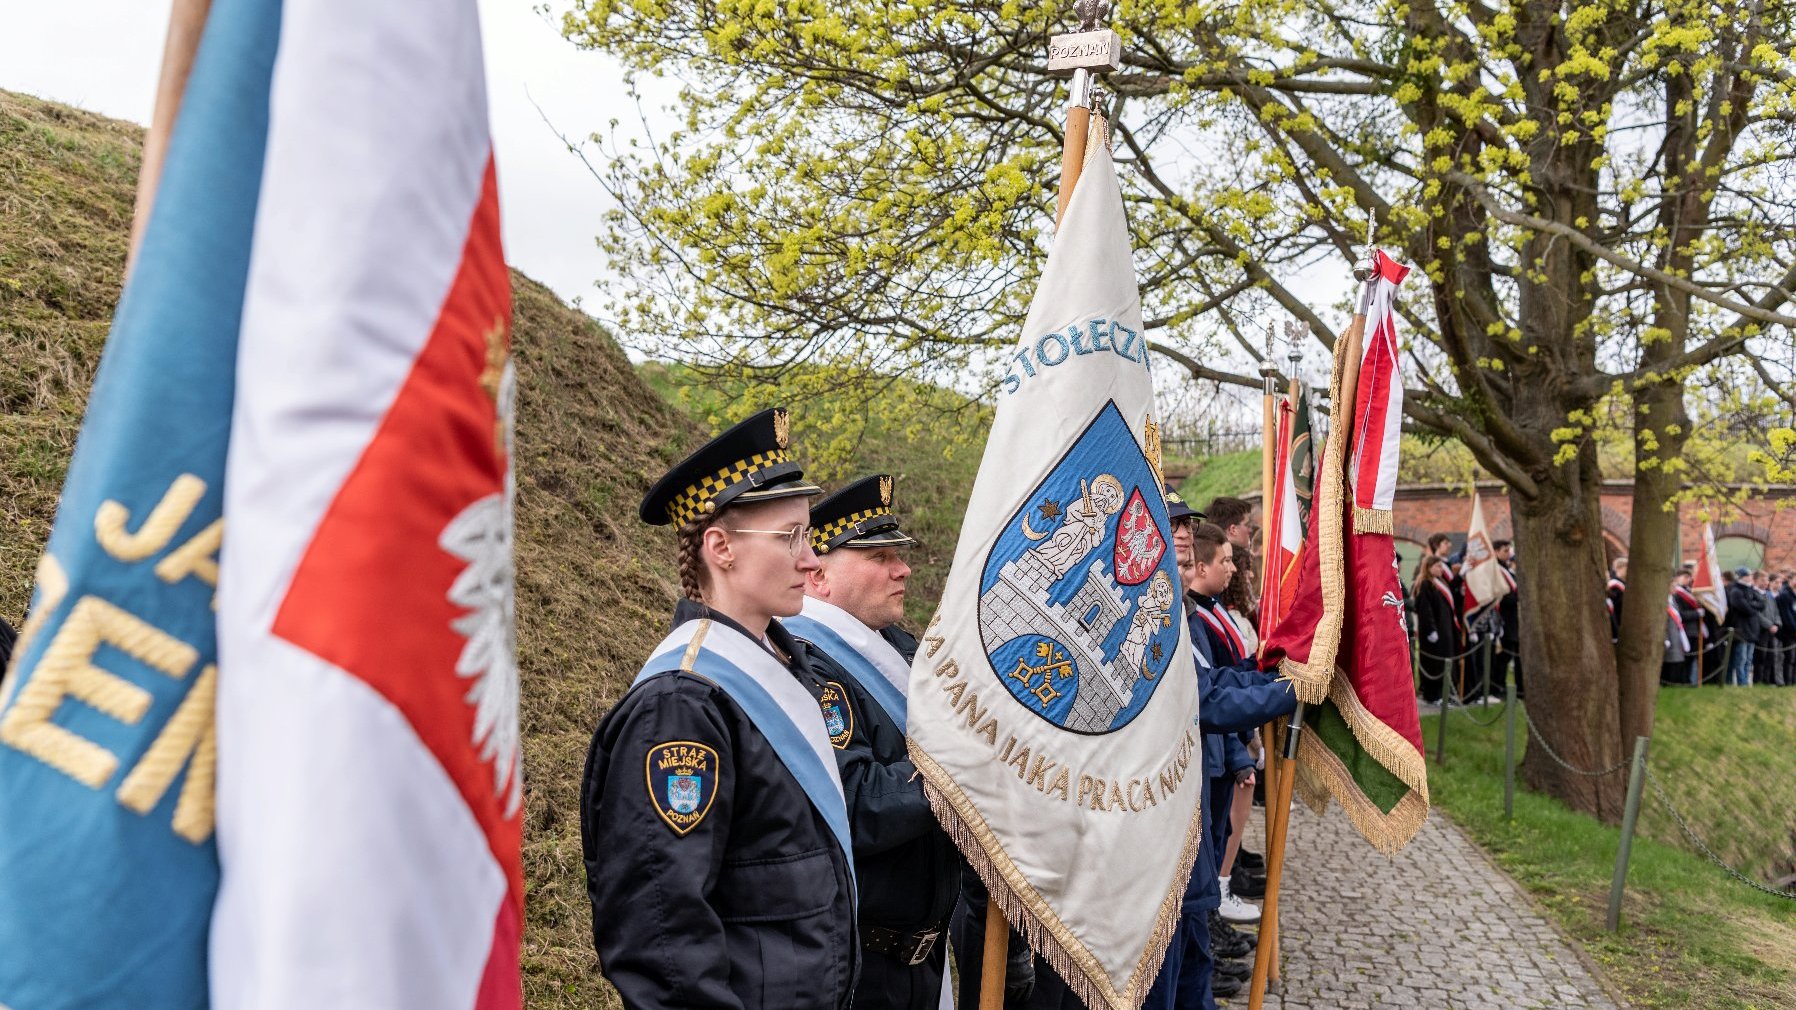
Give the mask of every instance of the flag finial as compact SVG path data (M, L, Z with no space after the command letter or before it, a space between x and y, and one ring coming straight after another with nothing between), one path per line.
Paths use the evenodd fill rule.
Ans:
M1376 211L1368 208L1367 216L1365 246L1361 257L1354 265L1354 275L1356 280L1363 283L1372 277L1375 268L1374 261L1375 249Z
M1287 359L1290 365L1290 375L1295 380L1303 357L1301 343L1303 337L1306 331L1306 327L1295 319L1287 319L1284 325L1284 331L1288 346Z

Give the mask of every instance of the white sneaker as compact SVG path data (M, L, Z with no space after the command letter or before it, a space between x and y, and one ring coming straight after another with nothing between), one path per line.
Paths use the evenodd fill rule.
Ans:
M1258 907L1232 894L1228 877L1219 877L1221 900L1219 913L1223 919L1235 923L1259 923L1262 913Z

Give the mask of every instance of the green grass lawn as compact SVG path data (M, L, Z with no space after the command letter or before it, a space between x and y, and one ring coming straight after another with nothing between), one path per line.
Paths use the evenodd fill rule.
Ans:
M1503 723L1477 727L1470 717L1489 718L1495 708L1450 714L1445 763L1432 761L1439 716L1424 716L1422 729L1429 746L1431 798L1436 807L1465 829L1589 953L1630 1003L1639 1008L1726 1010L1796 1008L1796 901L1761 894L1728 877L1698 854L1686 851L1672 821L1647 789L1632 855L1620 932L1605 932L1606 902L1620 832L1551 799L1517 789L1513 822L1503 812ZM1670 690L1661 695L1651 766L1669 794L1712 845L1756 880L1786 853L1796 816L1796 691L1762 688L1746 691ZM1518 719L1518 757L1525 748L1526 728Z
M1257 491L1261 482L1261 452L1256 449L1212 456L1192 462L1194 469L1190 477L1178 488L1189 504L1201 510L1216 496L1239 497L1251 491Z

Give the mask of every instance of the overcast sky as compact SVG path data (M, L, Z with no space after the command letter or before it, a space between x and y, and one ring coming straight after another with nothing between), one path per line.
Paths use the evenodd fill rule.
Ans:
M635 107L623 98L620 67L602 54L577 50L526 0L480 0L486 49L489 92L507 255L512 264L569 299L591 293L604 268L594 241L607 200L597 182L543 121L543 114L568 137L583 138L615 117L632 123ZM0 4L0 89L24 92L146 125L150 117L171 0L82 0L73 4L7 0ZM587 299L593 309L604 300Z

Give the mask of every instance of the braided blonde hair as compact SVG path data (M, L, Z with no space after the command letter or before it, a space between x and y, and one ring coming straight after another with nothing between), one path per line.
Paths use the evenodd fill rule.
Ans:
M710 512L680 525L676 531L678 571L683 595L689 600L704 603L704 587L708 577L702 553L703 538L705 531L715 524L719 516L718 512Z

